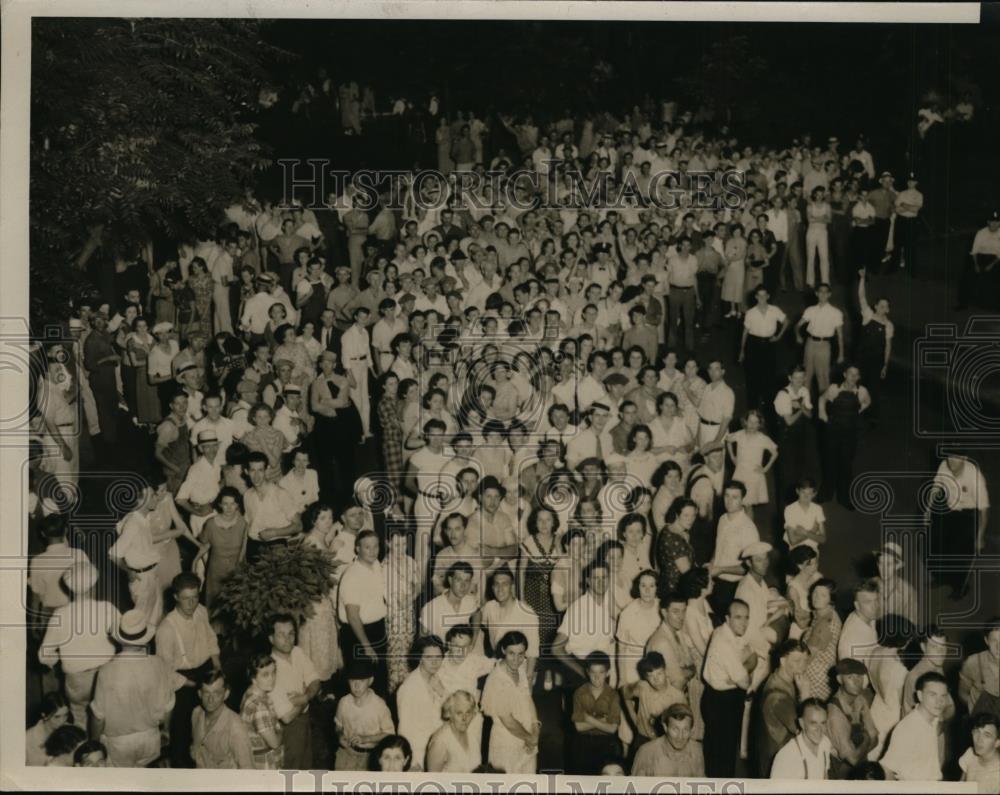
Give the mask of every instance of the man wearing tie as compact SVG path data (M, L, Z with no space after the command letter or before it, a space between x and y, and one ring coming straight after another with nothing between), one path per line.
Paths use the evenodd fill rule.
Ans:
M320 324L316 327L315 334L317 339L321 344L323 351L335 350L339 342L341 332L335 327L335 312L331 309L326 309L321 313Z
M610 407L602 402L593 402L587 412L589 419L588 427L578 432L574 438L570 440L567 446L567 464L570 468L574 468L585 459L595 457L601 460L614 451L613 441L606 431L607 422L610 415Z

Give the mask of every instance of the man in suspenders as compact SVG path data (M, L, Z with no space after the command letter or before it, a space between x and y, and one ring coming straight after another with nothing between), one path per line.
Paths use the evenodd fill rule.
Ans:
M715 535L717 519L724 512L723 499L723 488L725 480L725 456L723 443L717 442L709 446L704 453L704 461L692 468L688 476L686 488L687 496L697 504L698 516L691 533L691 542L695 552L695 558L699 565L707 563L714 555Z

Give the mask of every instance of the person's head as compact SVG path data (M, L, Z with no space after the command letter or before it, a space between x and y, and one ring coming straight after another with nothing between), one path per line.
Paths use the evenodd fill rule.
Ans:
M396 734L390 734L382 739L372 752L372 760L378 771L385 773L391 773L406 772L410 770L413 756L412 748L406 737Z
M684 593L678 590L663 595L660 600L660 614L662 622L675 631L681 631L684 626L687 604L687 599Z
M935 625L930 625L922 631L919 643L922 657L936 666L940 668L943 664L948 655L948 641L942 629Z
M684 749L690 740L693 723L693 714L691 708L685 703L679 702L671 705L660 715L660 721L667 741L675 750L680 751Z
M993 617L987 624L984 633L984 637L987 649L994 658L1000 659L1000 617Z
M737 637L743 636L747 629L749 621L749 607L747 603L740 599L735 599L730 604L727 613L726 622Z
M46 740L44 744L45 753L48 758L47 766L63 766L68 767L73 765L73 756L75 752L87 739L87 733L83 728L67 723L55 729Z
M436 635L429 635L418 638L413 644L411 656L419 668L429 676L437 673L441 666L446 649L445 643Z
M474 631L470 624L460 624L450 628L447 632L445 638L448 656L454 659L464 659L467 655L472 643L474 635Z
M587 678L591 685L597 688L603 687L607 682L610 669L610 657L606 652L600 651L593 651L588 654L584 662L584 668L587 674Z
M733 480L726 484L723 491L724 506L727 513L736 513L743 510L743 503L746 493L746 486L740 481Z
M661 689L667 682L666 661L660 652L655 651L651 651L644 654L637 663L637 672L640 678L648 683L656 689Z
M201 582L195 573L183 572L173 577L172 586L177 611L187 618L191 618L194 614L198 607Z
M230 693L224 674L221 670L212 670L202 678L198 690L198 694L201 705L206 714L214 714L223 706Z
M823 304L828 302L832 292L830 285L826 283L820 283L816 288L816 296L820 304Z
M594 560L587 568L584 575L584 579L588 592L593 594L600 599L607 593L609 582L609 573L608 564L602 560Z
M462 560L458 560L447 569L444 579L449 592L456 597L463 598L470 593L472 585L474 573L471 565L468 561Z
M698 566L690 569L681 576L678 582L678 590L688 601L703 598L711 592L712 586L712 580L706 567Z
M510 630L503 635L497 645L497 656L510 670L518 670L525 661L528 645L527 637L519 630Z
M802 733L809 742L815 746L821 743L826 734L827 711L822 701L816 698L807 698L798 705L798 724Z
M368 564L372 564L378 560L380 548L379 537L373 530L364 530L357 534L355 542L355 548L358 561Z
M269 622L269 633L268 638L273 650L285 655L290 654L295 644L296 632L296 624L294 619L290 614L282 613L272 616Z
M40 710L40 718L49 734L59 727L68 723L72 717L67 700L61 692L53 691L45 694L42 699Z
M74 752L73 757L73 767L97 767L99 768L108 766L108 751L104 744L97 740L87 740L78 746Z
M994 759L1000 751L1000 717L993 713L982 711L974 714L971 719L970 724L973 752L981 759Z
M841 690L854 699L866 690L868 679L868 672L863 662L853 658L848 657L840 659L835 668L836 677Z
M879 602L879 585L877 581L870 579L859 584L854 593L854 607L858 614L863 617L866 621L871 622L875 621L878 616L880 607Z
M831 578L822 578L813 583L809 590L809 601L810 605L814 611L818 611L826 609L832 606L836 597L836 584Z
M804 673L808 662L809 649L801 640L789 639L778 645L775 654L780 670L784 671L789 679Z
M376 671L374 663L367 659L359 659L351 662L347 667L346 676L351 695L356 699L361 699L370 689L374 681Z
M945 677L936 671L929 671L918 677L915 685L917 702L932 718L940 718L951 701Z
M802 544L791 549L788 556L789 562L796 573L801 574L807 577L817 570L818 566L818 554L814 548L807 544Z
M457 690L446 698L441 707L441 715L443 720L459 733L464 733L468 728L477 713L476 699L466 690Z

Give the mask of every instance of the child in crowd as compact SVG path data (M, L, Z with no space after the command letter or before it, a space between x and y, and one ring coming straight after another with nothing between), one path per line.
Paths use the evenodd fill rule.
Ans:
M657 738L656 724L660 715L672 704L686 701L685 694L672 685L668 679L665 660L659 652L652 651L644 655L636 665L641 681L625 686L622 690L628 716L641 737L636 738L640 743Z
M784 540L790 550L802 544L808 544L818 552L818 545L826 542L826 518L822 506L813 502L817 491L815 482L808 478L802 478L796 488L797 500L784 508Z
M574 691L572 720L577 733L575 746L578 750L580 760L586 763L586 774L598 773L603 760L617 752L617 734L620 718L620 707L617 693L608 683L610 660L608 653L595 650L586 657L584 666L589 680Z
M336 709L335 726L339 740L335 763L337 770L348 770L363 771L368 769L368 760L372 749L387 736L396 733L389 709L384 700L371 690L375 673L373 663L360 659L350 664L346 673L351 695L341 699Z

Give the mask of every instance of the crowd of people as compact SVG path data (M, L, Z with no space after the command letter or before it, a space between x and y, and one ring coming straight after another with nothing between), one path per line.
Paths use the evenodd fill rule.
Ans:
M662 125L640 118L610 132L562 124L520 131L518 152L485 152L466 121L440 150L440 171L527 168L554 203L485 181L464 196L449 182L402 179L403 206L365 210L350 191L319 209L241 197L214 236L180 244L167 260L124 271L121 295L77 303L69 320L72 341L45 345L36 389L38 446L28 527L35 544L28 586L40 628L38 660L57 672L26 735L28 764L313 769L311 704L333 700L336 770L535 773L545 734L566 730L566 772L710 777L963 779L1000 793L1000 619L985 626L982 647L956 650L934 625L905 568L912 538L873 541L878 577L825 573L823 546L838 535L822 506L834 500L851 511L855 458L864 430L882 406L894 335L888 299L868 295L872 273L906 279L921 270L916 223L923 201L912 173L898 193L894 175L877 170L862 138L846 154L835 137L817 147L807 136L778 151L695 129L684 115ZM314 546L332 560L335 576L305 622L283 612L269 618L266 652L249 657L242 697L225 669L226 633L214 610L234 570L295 544ZM89 560L57 495L79 487L83 438L100 466L113 466L136 433L149 440L148 470L104 560ZM960 561L943 575L958 599L968 588L971 556L985 549L990 504L985 479L973 460L949 454L932 482L931 549ZM94 594L108 566L127 573L130 603L115 606ZM636 201L589 207L574 188L573 171L599 200L627 181L639 186ZM734 391L724 358L697 357L705 342L731 336L738 342L728 365L744 376ZM782 292L811 298L801 317L790 317L771 300ZM739 207L722 202L723 175L736 171L744 187ZM953 693L943 665L961 650L960 687ZM715 175L703 207L693 174ZM837 589L854 592L852 612L838 613ZM681 197L679 207L653 202L659 188ZM835 307L832 284L858 301Z

